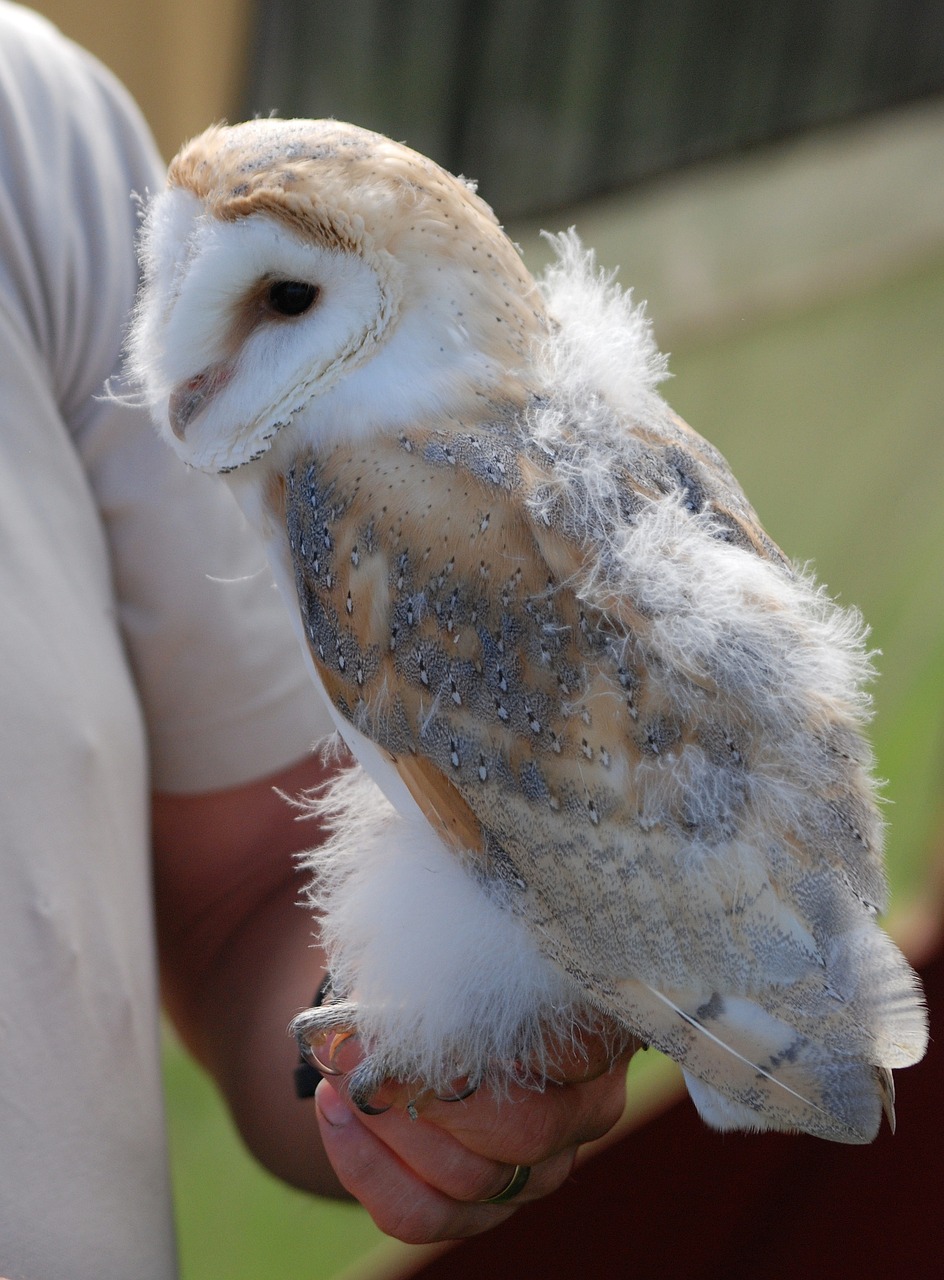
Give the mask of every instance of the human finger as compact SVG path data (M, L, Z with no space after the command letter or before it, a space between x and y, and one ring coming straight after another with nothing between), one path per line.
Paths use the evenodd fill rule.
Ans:
M375 1118L362 1117L336 1086L337 1081L323 1081L315 1097L324 1147L343 1186L363 1204L382 1231L408 1243L425 1243L466 1237L490 1228L509 1216L520 1204L553 1190L569 1175L575 1153L562 1153L532 1172L517 1198L497 1205L484 1202L507 1188L516 1170L464 1150L447 1132L396 1109Z
M547 1084L542 1090L513 1086L499 1093L483 1089L463 1101L447 1102L428 1094L417 1107L422 1119L449 1132L464 1148L505 1164L538 1164L563 1151L600 1138L616 1124L625 1109L625 1084L628 1055L624 1055L593 1079L561 1084Z

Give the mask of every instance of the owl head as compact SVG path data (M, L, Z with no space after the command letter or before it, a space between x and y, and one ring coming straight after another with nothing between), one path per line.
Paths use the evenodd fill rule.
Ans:
M289 426L328 439L386 430L447 405L454 412L462 393L482 397L525 357L532 338L546 326L543 304L532 279L489 208L468 183L388 138L340 122L269 119L210 129L183 148L170 166L167 188L148 207L140 241L144 280L130 340L130 367L169 443L186 462L203 470L230 471L264 455Z

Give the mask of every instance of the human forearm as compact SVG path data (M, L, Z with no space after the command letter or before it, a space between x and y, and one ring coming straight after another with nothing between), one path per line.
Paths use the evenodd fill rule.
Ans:
M317 828L295 820L295 813L273 788L294 794L324 777L321 763L312 758L272 779L203 797L159 795L154 801L157 907L165 1003L186 1045L218 1082L249 1148L271 1171L296 1186L322 1194L341 1194L323 1150L313 1105L299 1102L292 1089L297 1052L286 1028L292 1016L309 1003L322 975L320 950L312 946L312 919L298 904L302 885L291 855L317 840Z

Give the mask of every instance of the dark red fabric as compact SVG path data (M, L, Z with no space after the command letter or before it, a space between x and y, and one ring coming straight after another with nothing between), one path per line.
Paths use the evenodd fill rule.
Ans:
M694 1280L815 1280L822 1276L834 1280L916 1280L944 1275L944 1055L933 1042L923 1063L896 1074L898 1127L894 1137L885 1129L870 1147L850 1147L805 1137L720 1135L705 1128L687 1099L587 1164L556 1194L519 1210L509 1221L408 1273L419 1280L616 1279L623 1276ZM944 1010L944 954L923 972L934 1034L935 1010Z

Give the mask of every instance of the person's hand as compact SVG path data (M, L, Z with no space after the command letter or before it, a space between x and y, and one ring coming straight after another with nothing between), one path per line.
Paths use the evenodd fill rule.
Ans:
M344 1074L322 1080L314 1097L325 1150L342 1185L365 1207L382 1231L407 1243L428 1243L473 1235L499 1224L521 1205L555 1191L570 1175L580 1145L603 1136L619 1119L625 1106L625 1074L634 1046L611 1063L602 1042L591 1041L583 1053L560 1055L554 1075L561 1083L550 1083L541 1091L513 1086L504 1097L482 1089L461 1100L443 1101L426 1094L409 1110L410 1094L391 1085L370 1101L389 1108L374 1116L359 1111L346 1092ZM486 1203L507 1190L513 1195L502 1203Z

